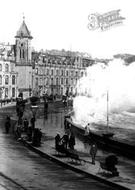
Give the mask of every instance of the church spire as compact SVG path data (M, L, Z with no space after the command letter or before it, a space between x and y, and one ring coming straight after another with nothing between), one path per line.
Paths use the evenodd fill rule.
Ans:
M25 39L25 37L31 39L33 38L30 33L30 31L29 31L27 26L25 22L25 17L23 13L23 20L22 24L17 32L16 36L14 37L19 38L20 38L24 37Z

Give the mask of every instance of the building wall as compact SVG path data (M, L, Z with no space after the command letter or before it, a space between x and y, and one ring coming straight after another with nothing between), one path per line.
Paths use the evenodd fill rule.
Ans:
M49 57L48 59L48 55L46 56L47 58L45 59L44 60L41 54L38 62L36 62L35 71L35 88L38 92L38 94L42 96L45 92L46 93L49 95L53 94L54 95L66 95L67 92L72 95L76 93L75 91L75 87L78 80L81 77L85 74L85 70L86 68L82 66L82 59L79 58L70 60L69 60L67 64L66 61L62 61L67 59L65 57L61 57L59 61L57 60L56 55L54 59L51 55L51 59L53 59L53 62L52 63Z
M10 62L12 61L6 60L1 58L0 61L0 99L7 99L16 98L17 96L17 74L15 70L15 62Z
M30 95L30 91L32 87L32 66L22 66L24 65L20 66L21 65L17 66L16 65L16 69L15 67L17 74L18 72L17 81L17 86L18 90L17 94L20 94L18 93L23 92L23 94L24 98L28 98Z

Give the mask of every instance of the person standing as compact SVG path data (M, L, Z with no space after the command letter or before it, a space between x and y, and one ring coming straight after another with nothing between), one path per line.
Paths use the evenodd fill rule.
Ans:
M55 137L55 149L58 149L60 144L61 138L59 133L57 133L57 135Z
M90 134L90 124L88 123L85 128L84 136L89 136Z
M9 116L7 116L6 118L5 125L5 129L7 135L9 132L9 130L11 126L11 121Z
M75 142L75 137L73 133L71 133L71 135L69 139L69 148L73 150L74 150Z
M65 133L61 139L62 142L65 149L67 149L69 141L69 137L68 134Z
M95 159L97 152L97 146L95 142L92 142L91 144L90 153L92 160L92 164L96 165L95 164Z
M35 127L35 117L32 117L30 121L31 123L32 131L34 131Z

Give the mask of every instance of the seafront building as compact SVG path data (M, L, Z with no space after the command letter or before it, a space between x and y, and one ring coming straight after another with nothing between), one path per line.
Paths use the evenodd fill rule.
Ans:
M39 55L38 53L38 58L35 62L35 76L34 87L37 92L39 92L40 97L41 96L45 93L49 95L59 96L66 95L72 95L76 93L75 88L76 84L80 77L86 75L86 67L88 67L88 65L93 64L94 60L93 60L89 58L83 58L79 56L65 55L54 55L43 52L42 51Z
M15 57L14 52L15 54L14 48L15 47L8 44L5 44L1 43L0 46L0 99L8 99L15 98L17 95L18 88L17 85L17 81L18 73L16 71L15 61Z
M75 86L77 82L82 76L86 75L86 68L89 66L94 64L96 62L91 57L87 55L82 53L62 50L60 51L56 50L52 51L43 51L37 52L32 49L31 45L31 41L33 38L24 20L21 25L15 36L15 45L10 45L0 44L0 99L15 99L21 91L23 94L24 98L28 98L33 94L37 94L38 96L42 96L46 94L54 96L73 95L76 94Z

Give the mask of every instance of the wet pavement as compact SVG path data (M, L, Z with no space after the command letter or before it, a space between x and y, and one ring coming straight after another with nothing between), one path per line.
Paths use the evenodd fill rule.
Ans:
M8 153L5 158L4 158L5 150L1 151L4 153L0 160L0 165L3 166L1 171L7 176L13 177L12 179L18 182L19 184L28 189L54 189L90 189L111 189L111 188L94 180L83 175L78 174L69 170L63 168L35 154L28 150L19 143L7 136L1 135L0 138L4 140L4 146L1 143L1 146L6 148ZM36 121L36 127L41 128L44 134L43 137L42 145L39 149L42 151L46 152L51 155L53 155L56 153L54 149L54 137L58 131L62 136L64 133L64 121L63 116L71 109L65 109L58 107L54 108L56 109L50 108L53 110L45 118L43 114L40 106L38 113L38 118ZM113 182L121 184L126 187L129 187L129 189L135 189L135 179L134 181L135 173L135 165L134 161L129 160L123 157L119 157L118 171L120 172L120 176L113 178ZM91 159L89 155L89 149L90 149L89 145L85 144L78 139L76 139L76 143L75 148L81 159L85 159L87 162L87 164L80 166L82 170L86 170L95 175L99 169L99 161L102 161L109 153L104 151L99 150L96 158L96 165L94 166L91 165ZM8 161L7 157L12 160ZM68 162L68 160L64 160L64 162ZM15 165L14 164L15 160L17 160ZM102 179L103 176L99 174ZM28 116L27 110L26 115ZM7 168L8 165L9 171ZM6 170L3 169L6 168Z
M108 186L94 180L85 176L85 175L78 174L62 167L46 159L41 157L37 154L31 151L24 146L19 142L15 141L10 135L7 135L1 132L0 137L0 145L1 149L0 156L0 189L9 190L25 189L30 190L45 190L45 189L49 190L57 189L61 190L66 189L76 190L81 189L91 189L98 190L113 189Z
M54 113L48 114L48 118L46 119L41 118L36 120L36 125L39 129L40 127L44 133L43 143L41 148L40 149L41 151L46 152L49 154L53 155L57 152L54 151L54 138L57 132L59 132L62 136L64 133L64 126L63 115L70 110L57 109L59 113ZM117 167L120 174L121 175L110 180L113 182L119 184L126 187L130 189L135 189L135 179L134 181L135 173L135 162L124 157L116 154L116 157L117 155L119 161ZM95 176L98 173L100 166L99 162L104 161L105 157L107 157L112 152L107 152L99 149L96 158L96 165L94 166L91 165L91 159L89 155L90 146L89 145L84 143L78 139L76 137L76 142L75 149L80 157L82 159L87 161L87 164L84 164L86 165L77 167L87 171L88 167L89 169L88 173L89 172L94 174ZM108 177L104 176L104 173L100 173L102 174L98 174L98 176L105 177L108 181ZM66 160L64 158L64 163L65 161L68 163L68 159ZM47 150L47 146L51 147L51 149L48 148L48 150Z
M69 189L73 190L84 189L102 190L114 189L91 178L64 168L60 166L53 162L41 157L37 154L31 151L24 146L18 141L15 140L11 134L5 134L4 129L1 124L0 137L0 190L47 190L57 190L55 189L64 190ZM55 126L56 119L58 122L62 121L61 117L57 117L51 120L54 116L50 114L48 122L48 127L47 126L47 120L43 121L44 123L45 132L51 133L47 137L49 142L52 138L52 134L54 130L51 126ZM37 126L40 125L41 120L40 119L36 121ZM63 128L61 122L61 125L57 125L60 127L59 130ZM49 125L50 121L54 125ZM65 114L60 112L59 114ZM52 131L52 133L49 132Z

